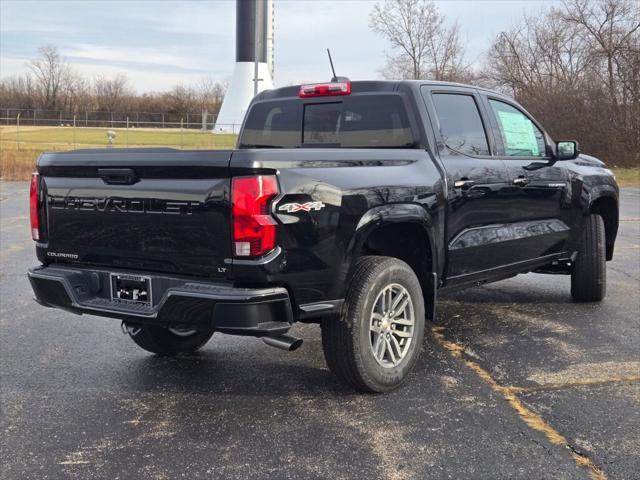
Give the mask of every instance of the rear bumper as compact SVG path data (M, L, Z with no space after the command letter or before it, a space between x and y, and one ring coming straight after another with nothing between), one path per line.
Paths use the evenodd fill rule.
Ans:
M155 296L151 306L137 305L111 299L110 288L110 275L113 271L107 270L52 266L42 266L29 269L28 277L34 292L34 299L43 306L59 308L79 314L89 314L121 319L130 323L180 327L213 327L220 332L239 335L264 336L287 332L293 322L292 308L287 289L279 287L259 289L247 288L236 288L230 285L209 283L202 281L159 274L143 273L150 277Z

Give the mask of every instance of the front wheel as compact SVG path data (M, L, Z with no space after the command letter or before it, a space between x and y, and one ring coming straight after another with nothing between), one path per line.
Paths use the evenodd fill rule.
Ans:
M424 335L424 322L425 316L424 303L420 284L413 270L404 262L395 258L368 256L358 259L349 287L342 316L338 318L327 318L322 321L322 340L325 357L330 370L342 380L358 390L368 392L385 392L396 388L404 382L418 359Z
M159 355L168 356L173 356L192 353L205 345L214 333L214 329L209 327L203 330L170 328L166 328L148 325L139 325L125 324L126 330L129 335L136 344L145 350Z
M590 214L585 220L579 243L577 256L572 268L571 277L571 294L575 301L582 302L595 302L600 301L604 298L606 291L606 264L605 231L603 219L600 215Z

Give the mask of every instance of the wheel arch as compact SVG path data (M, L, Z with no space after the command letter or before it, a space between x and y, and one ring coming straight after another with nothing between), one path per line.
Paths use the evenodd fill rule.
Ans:
M349 277L356 262L357 258L363 255L377 255L393 257L404 261L412 268L421 284L424 298L427 318L431 320L435 319L435 304L437 285L437 261L433 221L427 211L420 205L399 203L375 207L369 210L361 217L347 250L347 258Z
M617 235L619 220L619 209L617 199L612 195L605 194L592 200L589 206L588 213L600 215L603 219L605 230L606 260L612 260L615 241Z

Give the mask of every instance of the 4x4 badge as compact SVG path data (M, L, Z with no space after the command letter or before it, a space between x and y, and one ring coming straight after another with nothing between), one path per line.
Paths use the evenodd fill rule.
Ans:
M312 210L321 210L326 205L319 201L315 202L307 202L302 204L296 203L290 203L284 204L278 207L278 210L287 212L292 213L300 211L308 212Z

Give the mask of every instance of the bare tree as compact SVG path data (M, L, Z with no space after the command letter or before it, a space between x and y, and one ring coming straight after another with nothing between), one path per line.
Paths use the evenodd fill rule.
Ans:
M132 95L126 75L122 74L117 74L114 78L98 77L94 83L94 95L97 108L104 111L113 112L125 109L125 100Z
M444 25L444 17L440 15L434 3L428 0L386 0L373 6L369 22L371 29L389 39L394 53L388 56L386 65L383 70L383 74L386 78L419 79L428 77L438 80L455 80L468 74L468 69L464 64L464 53L459 37L459 28L456 22L450 28Z
M592 47L592 59L601 67L602 79L612 100L617 104L623 91L620 87L624 85L625 77L625 68L629 62L633 62L637 65L640 61L640 3L623 0L604 0L597 2L585 0L568 0L564 2L565 12L563 16L567 23L579 27L583 36L589 40Z
M32 109L38 106L38 93L34 85L33 78L29 73L22 76L13 76L5 78L0 81L0 105L18 108Z
M203 77L197 84L195 88L198 101L201 110L210 113L216 114L220 109L227 87L227 83L217 81L210 77Z
M430 55L429 55L432 65L430 73L432 78L436 80L453 81L466 81L470 76L469 68L464 61L464 50L459 37L459 25L455 21L450 28L446 28L443 24L444 18L440 16L440 23L437 35L427 39Z
M488 52L487 73L497 86L507 86L516 95L524 91L537 90L543 91L558 86L578 87L588 65L589 45L578 34L577 29L566 25L557 10L552 9L545 15L525 15L520 23L508 31L499 34Z
M215 121L221 107L222 101L227 87L226 83L217 81L210 77L203 77L198 82L195 88L196 100L201 112L201 119L202 129L206 130L211 122Z
M135 120L137 126L146 122L158 122L162 117L153 113L162 113L173 114L171 122L194 113L190 120L201 114L205 127L207 118L211 121L219 111L226 89L226 83L209 78L203 78L192 85L180 84L166 92L148 92L140 94L133 92L125 75L121 74L114 77L100 76L92 81L67 66L54 47L43 47L40 52L46 52L42 59L34 60L30 66L36 71L17 76L0 78L0 109L37 110L38 119L59 119L63 114L65 119L72 119L74 115L95 110L108 113L108 115L97 115L102 122L121 121L125 118L125 114ZM46 112L42 110L57 110L54 112Z
M640 161L640 3L623 0L602 0L598 2L588 2L584 0L566 0L564 4L565 10L564 18L568 24L574 25L580 30L583 37L591 46L591 72L595 77L600 79L609 102L603 114L612 130L610 138L616 143L636 153L636 161Z
M193 111L198 108L197 103L196 93L194 88L182 84L178 84L166 95L168 107L168 111L174 113L179 113Z
M93 102L90 82L81 75L76 72L70 70L64 83L63 87L60 92L60 99L58 107L70 112L76 113L82 110L90 110L93 106Z
M29 66L34 75L36 83L42 97L43 107L49 109L55 109L57 106L58 96L66 81L69 71L68 67L64 59L60 55L55 47L51 45L47 45L39 48L41 58L32 60Z
M485 77L491 81L491 85L509 91L537 117L543 122L553 136L575 138L581 142L585 150L615 165L638 165L640 161L640 26L640 8L625 0L571 0L540 15L526 16L511 29L498 35L489 52L485 68Z

